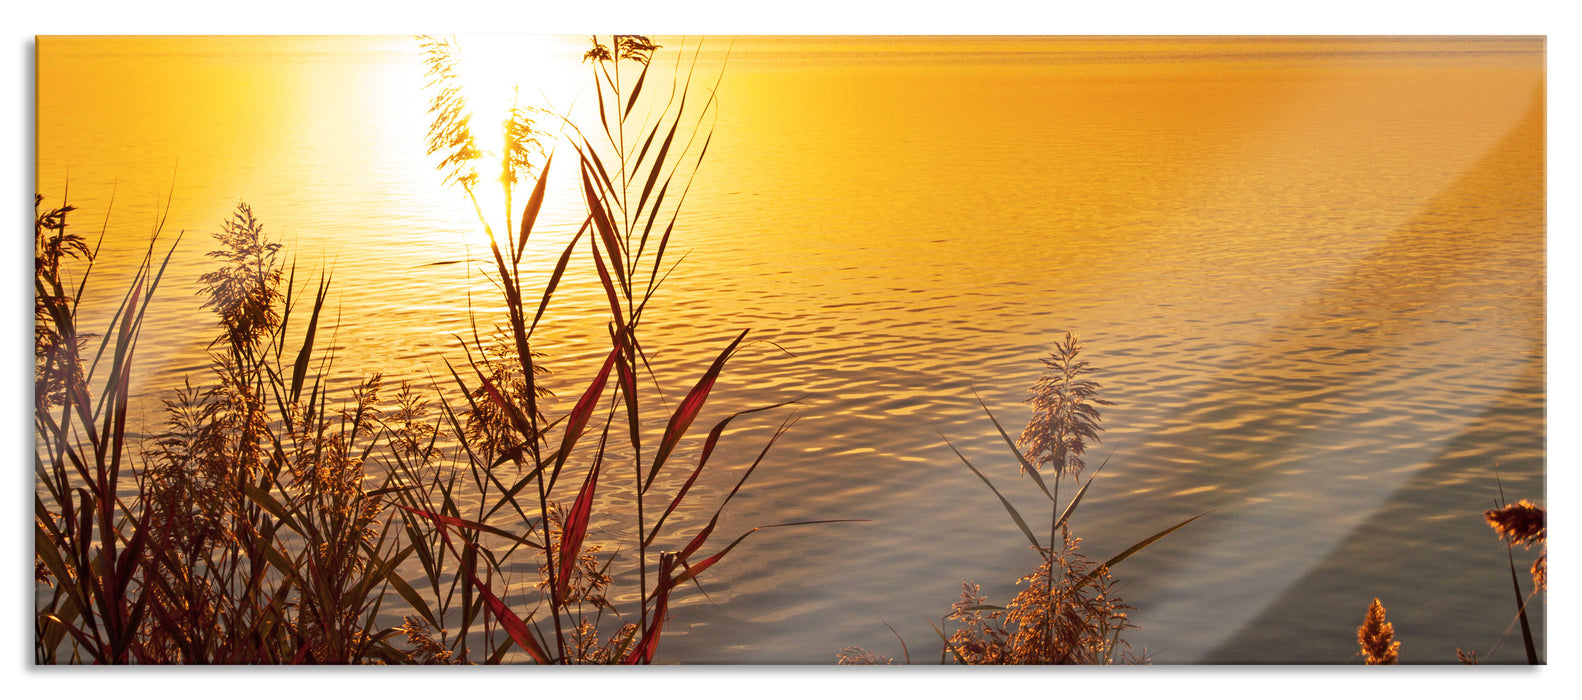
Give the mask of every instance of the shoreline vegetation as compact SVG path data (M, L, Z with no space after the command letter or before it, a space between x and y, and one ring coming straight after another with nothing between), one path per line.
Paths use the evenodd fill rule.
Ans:
M715 531L726 508L797 420L797 401L736 409L704 431L695 422L749 331L742 330L688 387L660 387L644 335L646 309L676 265L667 257L690 184L708 149L713 98L688 110L691 74L674 76L656 120L633 119L661 47L643 35L594 38L584 57L595 83L600 122L586 131L555 115L512 106L495 134L477 128L459 81L456 42L421 36L431 99L427 147L444 179L471 203L491 249L481 266L501 295L458 343L466 359L447 366L459 403L407 383L389 387L378 372L360 378L350 392L330 392L335 356L323 346L331 274L303 274L244 201L214 235L214 268L198 279L204 309L217 322L206 371L166 392L164 427L144 442L131 439L126 419L139 330L179 240L154 240L107 327L96 332L77 326L77 304L93 277L97 246L67 224L74 207L35 201L35 664L649 664L659 660L673 592L697 581L754 534L787 528L860 526L859 519L774 522L727 534ZM970 580L937 626L941 664L1147 664L1122 635L1133 626L1111 568L1207 513L1174 523L1101 562L1087 558L1069 522L1104 463L1084 479L1086 447L1099 441L1102 399L1077 337L1068 333L1044 362L1047 372L1032 388L1032 418L1015 441L980 398L982 408L1025 475L1049 502L1048 530L1028 519L942 434L941 439L998 499L1038 557L1008 604L993 605ZM543 383L556 357L533 337L565 274L597 276L608 304L608 350L598 367L552 370L574 389L557 398ZM523 274L521 261L541 210L555 153L544 153L537 122L560 119L570 134L586 217L543 281ZM727 492L696 488L735 418L759 413L784 416ZM1545 510L1525 500L1485 515L1509 547L1546 544ZM1396 663L1400 646L1376 598L1356 635L1366 664ZM860 647L830 652L839 664L890 664L897 660ZM477 190L499 184L504 211L486 215ZM1538 663L1519 586L1517 609L1529 661ZM1546 548L1532 565L1533 595L1547 590ZM614 538L592 526L602 519L622 522ZM593 270L570 268L579 250L590 256ZM710 514L682 528L677 512ZM630 509L603 512L612 492ZM1062 501L1061 484L1069 476L1076 492ZM904 663L914 659L898 633Z
M696 579L756 532L848 520L778 522L716 537L722 512L795 421L790 402L739 410L710 427L694 464L677 456L726 364L748 335L745 330L716 354L704 373L669 406L653 405L663 397L642 339L643 313L674 265L665 259L691 175L708 148L702 120L711 105L688 111L689 75L651 125L631 120L657 45L641 36L618 36L587 51L600 103L602 144L576 129L575 157L588 215L539 291L530 291L519 265L543 202L552 154L534 174L534 113L512 108L495 151L475 128L458 79L455 43L422 37L432 96L428 146L445 179L472 202L493 254L486 271L501 291L505 322L458 339L467 361L447 366L466 405L436 404L411 386L385 387L378 373L364 377L348 397L330 397L333 356L317 345L330 277L319 275L309 310L296 305L306 286L244 202L216 235L218 268L200 278L206 309L217 315L221 332L210 346L210 375L166 398L167 428L141 453L126 441L126 405L138 326L162 271L147 260L110 333L95 337L75 329L76 293L63 289L62 259L92 264L94 254L67 224L70 205L36 214L36 479L36 663L591 663L651 664L660 645L672 591ZM532 338L578 245L586 244L609 302L609 352L566 413L552 416L543 406L545 358ZM724 495L693 490L734 418L760 412L788 414ZM621 489L635 511L611 516L631 523L621 542L594 542L589 533L603 493ZM478 203L492 154L506 205L503 219L492 220ZM672 514L712 508L712 515L697 529L681 530ZM112 364L107 375L82 353L94 339ZM410 608L397 626L380 623L391 606ZM516 217L515 187L528 182L533 188ZM635 576L619 576L616 559L635 560ZM409 582L397 570L416 564L423 576ZM667 414L663 431L650 431L644 421ZM129 477L137 483L135 499L118 493ZM441 435L456 440L451 455L443 454Z

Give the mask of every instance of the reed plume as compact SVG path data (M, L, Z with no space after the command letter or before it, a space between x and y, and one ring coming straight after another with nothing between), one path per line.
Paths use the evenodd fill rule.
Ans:
M1102 431L1098 406L1113 404L1097 396L1100 384L1084 377L1093 371L1087 361L1078 359L1083 343L1069 331L1043 362L1048 372L1037 380L1027 401L1033 408L1033 416L1022 433L1019 443L1029 460L1036 466L1051 465L1057 479L1068 472L1078 479L1086 464L1082 457L1088 444L1099 442L1098 433Z
M1363 623L1357 630L1357 640L1367 665L1386 665L1398 663L1398 650L1401 643L1393 640L1393 624L1385 620L1386 611L1379 599L1375 598L1370 606Z
M469 395L473 400L465 413L465 438L493 464L497 456L520 455L529 443L543 439L535 427L548 423L539 400L529 401L528 392L534 392L534 399L546 399L554 396L553 390L540 381L551 373L542 361L546 353L530 349L532 360L529 364L535 377L530 383L524 375L523 363L519 361L516 349L505 332L494 336L493 342L480 348L475 363L477 371L489 382L473 389ZM500 392L506 400L518 406L533 406L537 413L529 423L530 433L519 437L508 411L490 397L490 389Z
M894 659L881 655L860 647L850 646L843 648L837 652L837 665L894 665Z
M946 443L969 470L992 491L1042 561L1033 573L1018 580L1023 586L1007 607L988 606L970 581L948 617L962 625L951 637L938 633L959 664L1081 664L1146 662L1145 657L1134 656L1120 634L1130 626L1125 611L1131 608L1112 593L1111 568L1202 515L1191 517L1140 541L1096 566L1080 553L1080 538L1071 535L1069 521L1095 477L1090 476L1062 509L1059 498L1059 477L1069 470L1074 478L1083 465L1079 456L1088 440L1097 440L1100 416L1097 406L1112 403L1097 397L1098 383L1081 378L1092 370L1086 361L1077 359L1083 345L1069 332L1044 365L1051 370L1032 388L1034 413L1023 432L1022 443L1032 451L1025 454L980 399L980 405L1021 467L1051 504L1048 540L1041 540L1015 506L1001 494L989 478L946 439ZM1037 468L1044 464L1054 465L1054 489L1047 484Z
M69 290L69 281L61 279L62 260L74 259L92 263L94 255L81 235L68 231L68 215L77 209L68 203L56 208L40 210L45 196L36 193L35 209L35 406L47 408L61 405L68 383L83 381L82 366L78 358L93 334L75 332L72 322L77 295Z
M1509 544L1529 548L1535 544L1545 545L1530 569L1535 591L1547 591L1547 548L1546 509L1524 499L1499 509L1488 510L1484 513L1487 523Z
M409 646L408 657L413 663L424 665L443 665L453 663L453 652L440 641L434 640L432 630L426 622L420 618L412 615L405 615L402 624L394 629L404 636Z
M224 340L239 353L255 350L261 341L280 324L279 306L282 297L279 287L283 279L283 272L276 259L283 245L268 240L263 227L246 202L238 202L236 209L213 236L220 246L207 254L223 262L222 266L200 276L201 294L206 297L203 306L216 312L225 331L211 346Z
M471 128L472 113L461 87L459 48L454 40L420 36L419 40L429 79L426 88L433 91L428 108L432 118L427 134L427 155L440 155L439 167L447 184L458 184L471 194L479 179L474 163L482 154Z

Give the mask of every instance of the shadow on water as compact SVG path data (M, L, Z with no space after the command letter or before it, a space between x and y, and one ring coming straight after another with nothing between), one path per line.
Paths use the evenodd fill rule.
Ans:
M1545 430L1543 361L1530 362L1515 385L1369 516L1317 564L1202 660L1212 663L1296 663L1317 658L1343 662L1358 651L1353 636L1372 595L1385 601L1406 663L1455 663L1457 648L1477 651L1481 662L1525 663L1511 591L1505 547L1484 522L1481 510L1496 506L1497 490L1490 465L1478 455L1488 444L1516 442L1542 449ZM1544 462L1540 452L1535 457L1499 461L1499 476L1509 500L1543 494ZM1544 659L1544 608L1536 598L1528 602L1540 659ZM1515 550L1516 563L1527 590L1525 567L1536 553ZM1445 576L1427 576L1431 572L1448 572Z
M1492 505L1496 462L1511 497L1541 498L1543 468L1544 284L1541 263L1544 257L1544 93L1540 86L1525 116L1482 159L1379 247L1268 335L1258 348L1188 400L1155 442L1124 457L1135 469L1105 486L1116 493L1151 493L1163 513L1147 513L1162 522L1213 509L1216 513L1122 573L1126 596L1140 607L1133 642L1148 645L1161 663L1222 660L1344 662L1356 649L1350 638L1373 596L1410 590L1455 601L1499 571L1469 573L1465 547L1484 542L1498 555L1497 541L1481 522L1481 510ZM1496 627L1476 639L1439 639L1464 610L1429 611L1441 600L1400 600L1402 634L1432 634L1444 648L1416 661L1453 661L1456 644L1485 650L1512 611L1507 590L1494 599ZM1338 635L1338 639L1298 643L1311 635ZM1402 621L1422 610L1417 629ZM1368 574L1377 567L1393 572L1389 579ZM1423 558L1391 559L1406 549ZM1445 474L1459 474L1450 491Z

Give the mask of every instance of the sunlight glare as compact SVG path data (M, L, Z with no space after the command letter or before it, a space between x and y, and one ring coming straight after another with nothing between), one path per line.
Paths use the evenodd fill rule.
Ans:
M544 111L530 115L546 152L553 147L560 131L558 115L567 108L575 91L587 78L580 61L583 38L558 36L464 35L457 38L462 89L472 113L472 130L483 154L476 166L481 180L476 193L481 208L493 221L504 209L504 198L500 188L494 185L505 143L503 125L512 107ZM543 164L542 153L533 158L535 164ZM517 189L531 187L530 183L517 183Z

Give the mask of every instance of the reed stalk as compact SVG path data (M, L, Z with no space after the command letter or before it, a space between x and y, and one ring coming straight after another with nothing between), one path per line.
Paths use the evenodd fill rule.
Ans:
M937 624L934 628L942 642L941 664L952 660L960 664L1101 664L1141 662L1147 659L1133 654L1121 633L1132 626L1125 611L1133 609L1113 593L1112 567L1203 515L1195 516L1151 535L1099 564L1087 559L1080 551L1081 538L1071 535L1070 520L1103 464L1084 482L1080 479L1085 449L1102 432L1100 406L1112 403L1097 396L1101 385L1084 377L1093 370L1079 355L1083 344L1069 332L1044 362L1047 373L1034 384L1029 402L1035 409L1017 445L982 400L978 402L1022 471L1051 504L1049 539L1041 540L1022 513L1003 495L990 478L944 437L940 436L965 466L990 489L1041 560L1034 571L1016 582L1023 587L1006 606L989 604L975 583L965 582L961 597L944 618L959 625L949 636ZM836 656L842 664L871 663L885 658L859 648L847 648ZM1059 496L1059 483L1064 475L1081 485L1063 508ZM1047 466L1053 478L1046 481L1039 468Z
M475 324L465 366L453 366L450 373L467 401L466 409L445 408L454 431L486 421L495 428L488 441L462 440L468 471L482 497L474 514L463 518L450 488L398 503L421 560L438 562L448 553L461 564L463 604L473 592L481 599L486 620L498 624L508 643L498 644L485 634L485 661L500 662L511 644L536 663L650 663L655 657L674 589L710 568L749 535L761 529L813 523L781 523L752 529L712 555L701 556L724 508L794 420L788 418L715 509L709 524L689 535L666 530L667 517L684 506L729 422L744 414L783 408L786 403L735 412L713 425L693 465L678 465L678 449L701 413L724 367L744 341L746 330L725 346L671 412L663 432L645 448L643 417L651 400L639 388L639 372L655 377L641 331L644 313L672 268L665 259L692 176L707 149L708 133L694 152L691 147L713 98L695 114L686 109L691 76L677 85L652 122L632 118L660 46L643 36L619 35L587 51L599 107L598 143L569 121L586 217L561 253L549 278L532 294L520 270L521 257L537 223L554 157L546 158L515 227L508 210L503 228L496 230L477 204L474 162L484 155L472 133L471 114L459 92L459 43L449 39L422 38L432 83L430 151L445 174L473 204L493 257L483 265L501 291L508 349L487 349ZM609 351L593 375L581 381L571 409L553 418L542 408L534 334L574 254L584 242L607 300ZM601 496L610 489L626 489L633 505L631 533L617 549L635 555L637 611L628 617L610 605L614 556L588 532ZM535 559L541 580L525 591L495 580L518 552ZM529 165L502 167L501 185L508 203L517 184L528 182ZM527 132L512 128L508 121L502 153L514 153ZM661 473L687 477L675 490L661 493ZM686 541L679 551L655 550L659 540ZM624 465L632 469L625 483L608 472ZM580 484L560 479L574 468L582 472ZM443 567L425 565L432 585ZM615 442L625 443L617 460ZM471 616L460 627L465 638Z

